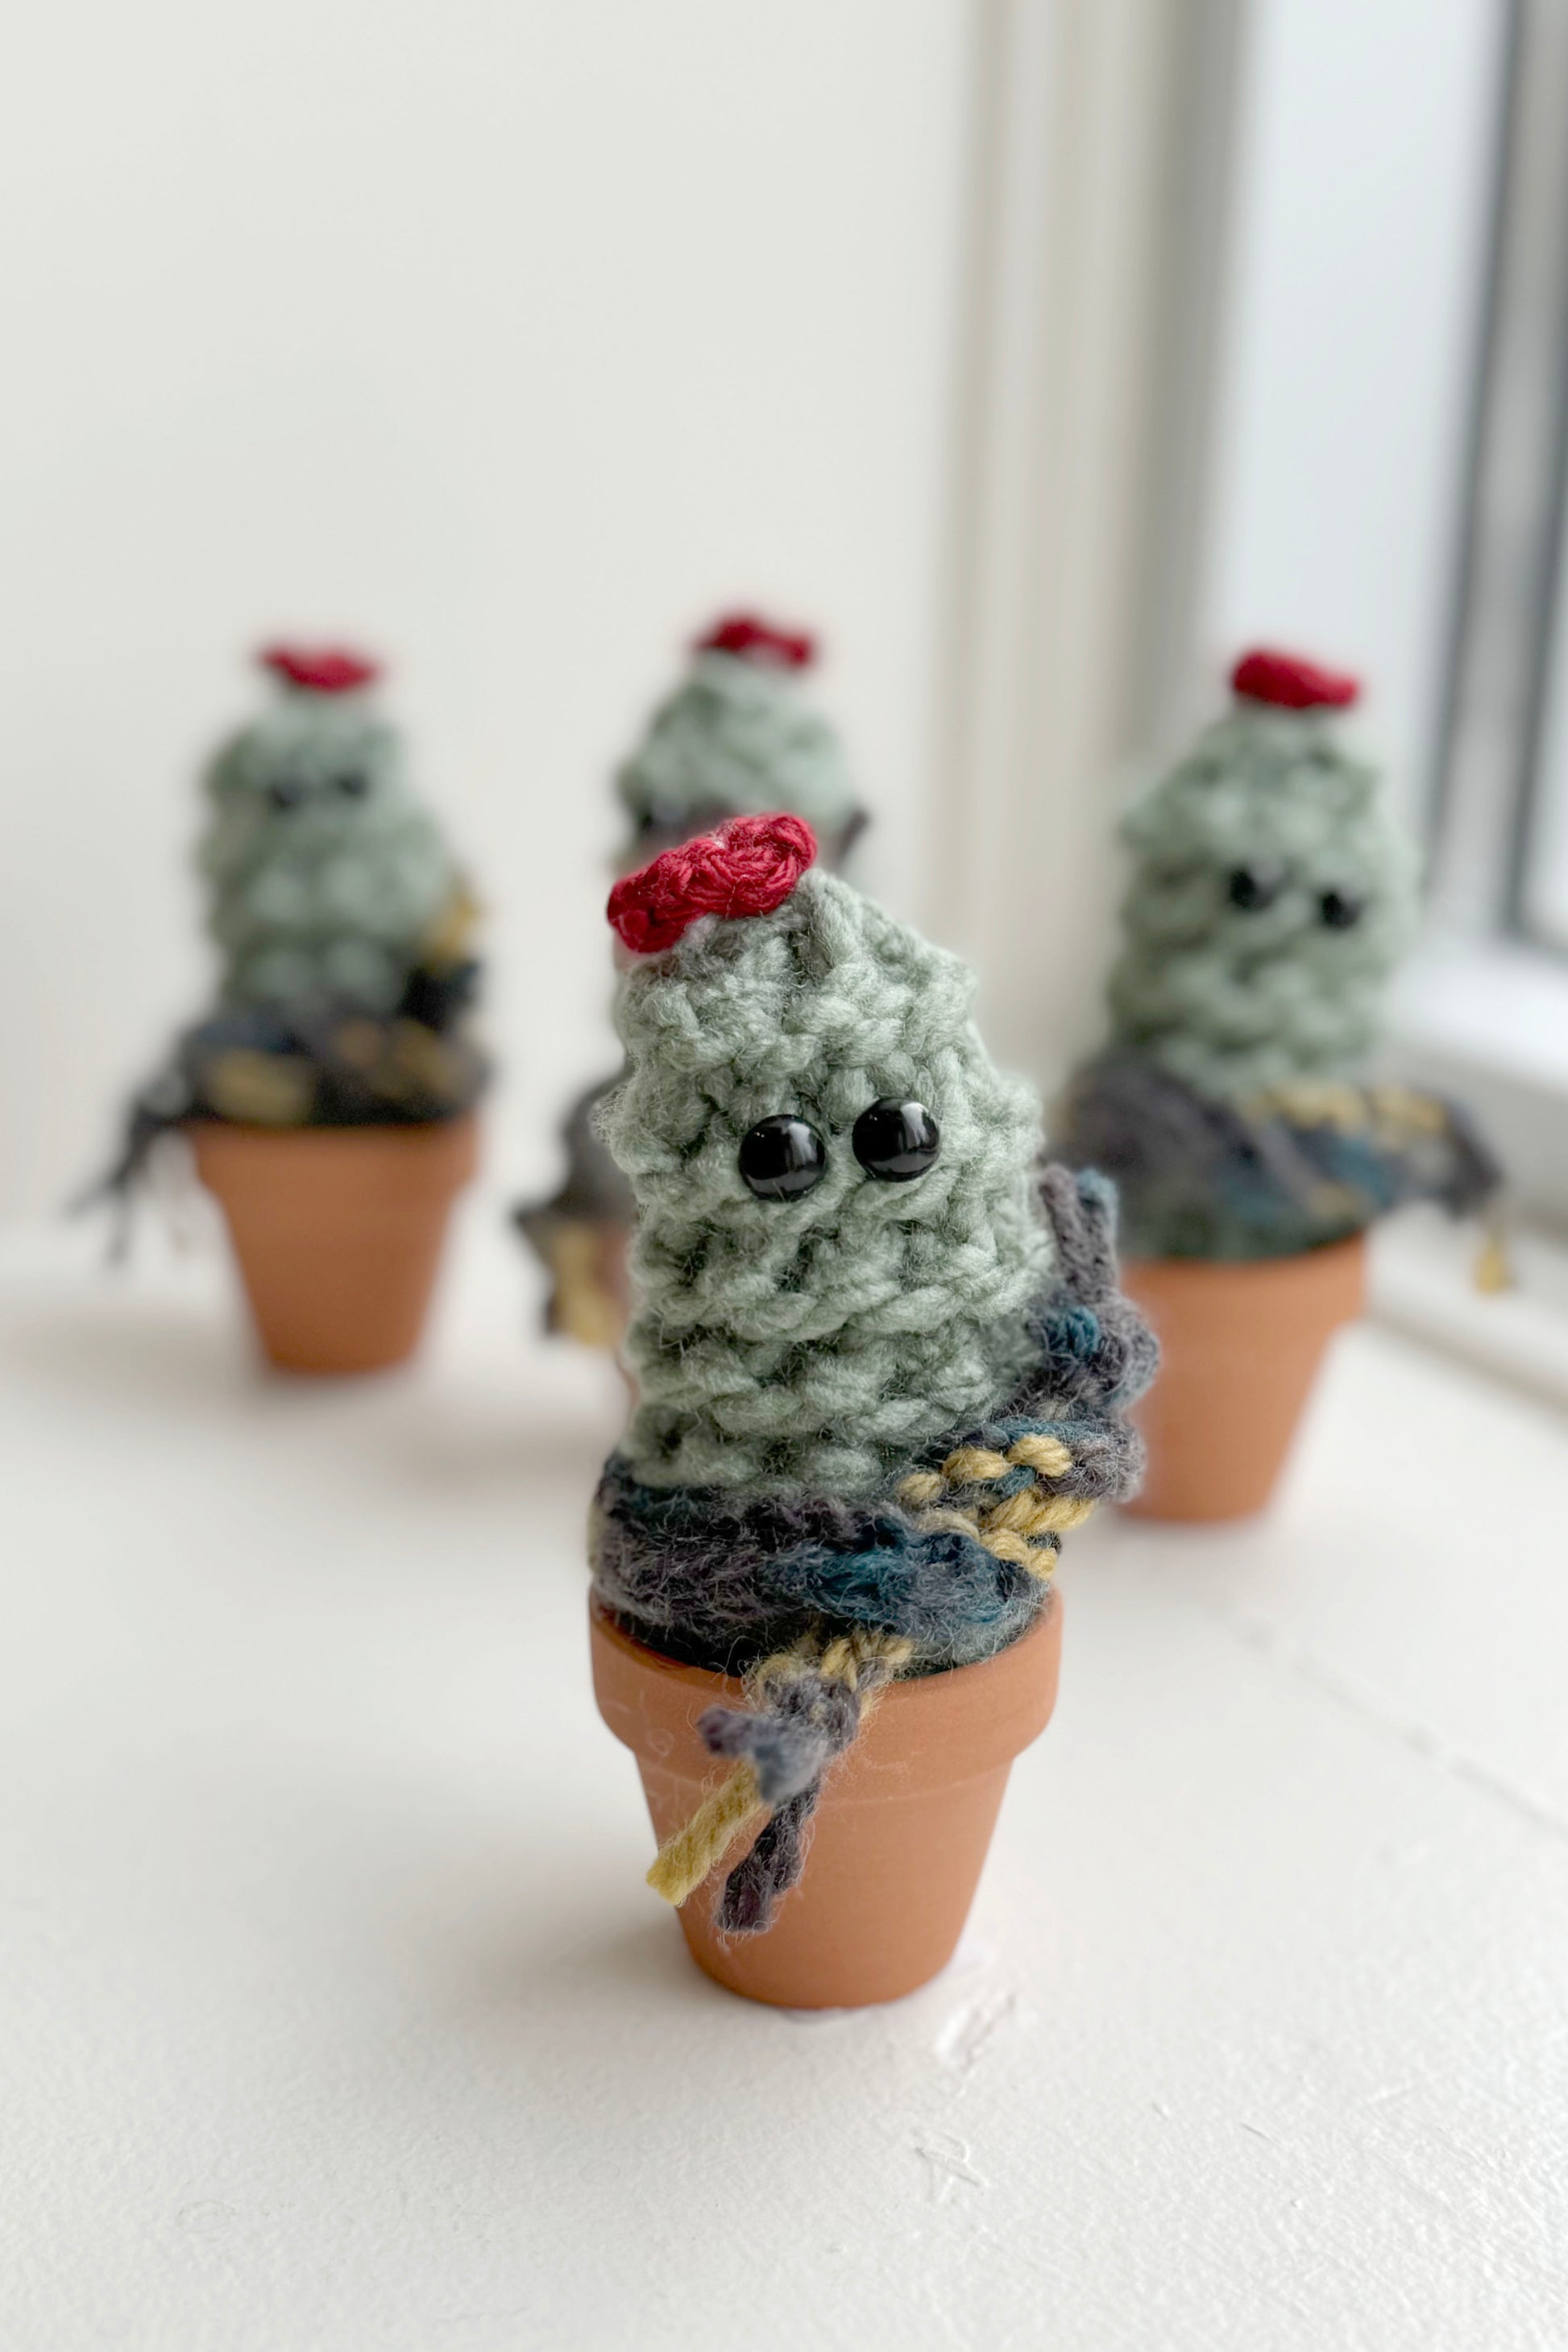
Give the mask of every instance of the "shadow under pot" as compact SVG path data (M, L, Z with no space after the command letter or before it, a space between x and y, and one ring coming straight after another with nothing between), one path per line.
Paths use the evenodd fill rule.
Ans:
M828 1773L813 1819L803 1873L763 1934L724 1936L712 1918L721 1886L759 1832L755 1822L742 1829L708 1877L678 1911L690 1955L706 1973L731 1991L758 2001L798 2009L852 2008L893 2000L916 1990L948 1965L963 1930L1014 1759L1044 1730L1055 1704L1060 1657L1062 1603L1053 1590L1031 1628L1008 1648L977 1664L890 1683L868 1715L858 1738ZM661 1843L689 1820L722 1776L696 1726L710 1706L744 1706L746 1687L740 1680L674 1662L631 1638L596 1601L589 1615L595 1700L607 1727L636 1757L656 1838Z
M1148 1470L1141 1491L1125 1507L1135 1515L1163 1520L1221 1521L1259 1513L1271 1499L1334 1331L1363 1313L1366 1293L1366 1238L1359 1235L1319 1248L1268 1260L1130 1259L1121 1264L1121 1286L1142 1309L1161 1343L1161 1368L1152 1387L1131 1415L1148 1443Z
M454 1200L474 1173L479 1149L475 1114L425 1123L277 1130L217 1120L193 1120L186 1127L200 1180L220 1205L262 1349L274 1367L299 1374L343 1375L391 1368L412 1355L424 1329Z

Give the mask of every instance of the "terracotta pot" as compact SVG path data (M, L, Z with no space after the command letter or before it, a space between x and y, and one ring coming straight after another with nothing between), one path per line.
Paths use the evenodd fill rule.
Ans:
M194 1121L187 1128L200 1179L220 1202L263 1350L278 1368L303 1374L346 1374L389 1368L412 1354L424 1327L453 1198L472 1175L477 1161L477 1119L472 1115L419 1125L275 1130L221 1121Z
M1059 1666L1062 1604L1054 1591L1035 1627L1009 1649L981 1664L891 1685L872 1711L858 1741L827 1776L810 1832L802 1880L780 1901L773 1927L762 1935L721 1937L711 1918L723 1877L751 1845L760 1824L743 1828L717 1868L678 1914L693 1958L720 1984L755 2000L804 2009L860 2006L903 1997L939 1973L952 1957L964 1926L1014 1758L1043 1731L1054 1706ZM630 1639L595 1603L590 1606L595 1695L605 1723L636 1755L657 1840L660 1842L683 1823L728 1770L709 1753L694 1726L711 1704L745 1705L741 1681L675 1663Z
M1121 1286L1142 1307L1161 1342L1162 1365L1154 1385L1132 1414L1148 1440L1150 1467L1141 1494L1128 1507L1136 1514L1163 1519L1215 1521L1261 1511L1275 1488L1326 1349L1336 1328L1360 1316L1366 1297L1365 1237L1357 1238L1282 1258L1244 1263L1169 1259L1123 1262Z

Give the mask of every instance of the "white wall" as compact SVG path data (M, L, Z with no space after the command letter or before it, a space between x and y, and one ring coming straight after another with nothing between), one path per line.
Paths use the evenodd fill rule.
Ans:
M963 0L57 0L12 35L0 107L0 233L5 356L0 370L0 688L5 713L0 1202L51 1205L104 1151L111 1110L202 997L208 969L184 863L195 820L192 776L207 741L251 704L243 651L270 631L343 630L389 652L423 772L493 908L490 1031L509 1062L507 1174L548 1175L554 1111L608 1054L603 860L614 828L604 778L691 625L721 602L753 597L822 625L834 656L823 681L881 818L871 871L897 901L913 895L935 615L966 58Z
M1460 476L1471 401L1506 11L1498 0L1256 0L1207 629L1215 667L1247 641L1269 638L1359 669L1369 685L1365 724L1415 810L1431 780L1453 597Z

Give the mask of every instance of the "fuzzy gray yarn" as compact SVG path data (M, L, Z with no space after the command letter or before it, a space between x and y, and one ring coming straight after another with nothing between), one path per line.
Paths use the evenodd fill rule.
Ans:
M862 1691L813 1672L793 1678L773 1695L767 1713L748 1713L718 1706L706 1710L698 1726L711 1754L752 1760L761 1797L771 1809L771 1817L745 1856L729 1874L714 1916L721 1933L761 1934L772 1925L775 1901L797 1881L805 1862L805 1831L818 1801L824 1773L858 1736L863 1703Z
M838 1630L872 1625L911 1639L916 1672L938 1671L990 1655L1026 1630L1038 1608L1041 1587L1024 1569L998 1560L979 1544L953 1532L924 1536L890 1492L858 1506L824 1497L788 1502L737 1498L721 1490L654 1489L638 1486L619 1456L610 1459L599 1486L594 1549L594 1591L630 1633L663 1654L718 1672L742 1674L818 1623ZM1063 1492L1131 1492L1142 1459L1137 1439L1129 1430L1123 1449L1075 1468ZM1067 1442L1088 1433L1076 1424L1061 1424Z
M731 1759L748 1758L753 1766L760 1796L773 1809L816 1781L830 1759L853 1743L860 1719L860 1696L843 1683L808 1673L790 1680L773 1697L769 1713L754 1713L714 1706L702 1715L698 1727L710 1753Z
M747 1853L728 1875L714 1912L714 1923L721 1934L763 1934L772 1926L777 1899L798 1881L805 1860L805 1832L821 1794L820 1780L784 1801L772 1814Z
M1069 1164L1096 1166L1115 1180L1122 1203L1125 1246L1132 1255L1245 1262L1289 1255L1349 1238L1409 1200L1432 1200L1458 1218L1485 1208L1501 1188L1502 1170L1470 1117L1457 1104L1405 1087L1341 1086L1316 1108L1309 1089L1294 1106L1290 1097L1211 1101L1149 1059L1123 1052L1106 1055L1075 1074L1056 1124L1058 1148Z
M994 1070L968 1017L973 975L833 877L810 872L772 915L694 925L677 946L625 976L616 1010L629 1072L602 1112L603 1133L639 1201L631 1272L641 1302L626 1346L642 1397L625 1445L633 1475L645 1485L779 1496L868 1496L942 1431L982 1420L1015 1391L1030 1360L1027 1308L1045 1286L1052 1253L1029 1173L1038 1114L1029 1088ZM738 1172L740 1141L758 1119L793 1111L816 1127L827 1145L827 1173L805 1197L782 1203L754 1199ZM942 1133L938 1163L910 1184L869 1181L849 1146L858 1114L884 1096L913 1097L930 1108Z

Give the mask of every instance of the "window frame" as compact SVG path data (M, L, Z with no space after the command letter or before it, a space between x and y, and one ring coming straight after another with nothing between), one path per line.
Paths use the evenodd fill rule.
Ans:
M1559 602L1568 589L1568 12L1552 0L1509 0L1507 52L1498 128L1491 229L1462 502L1462 532L1430 824L1432 857L1427 937L1397 990L1394 1024L1402 1063L1474 1100L1497 1137L1521 1208L1568 1228L1568 953L1531 930L1525 897L1531 830L1539 821L1543 743Z

